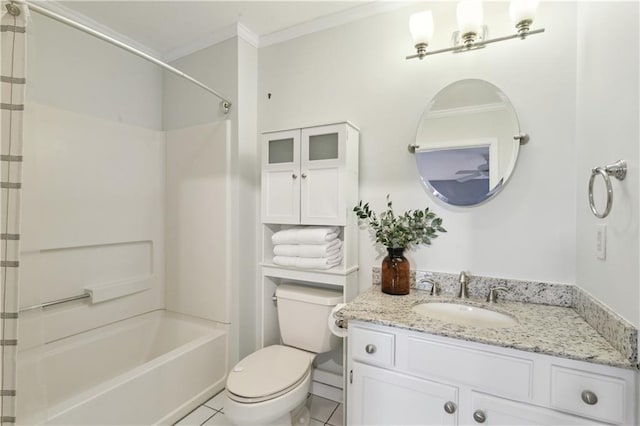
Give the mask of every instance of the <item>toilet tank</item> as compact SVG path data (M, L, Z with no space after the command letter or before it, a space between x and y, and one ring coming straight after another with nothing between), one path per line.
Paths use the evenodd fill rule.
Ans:
M281 336L283 344L316 353L321 353L330 351L338 346L340 342L340 338L332 334L328 327L328 316L335 305L342 302L343 298L341 291L327 289L301 285L281 284L276 290L278 318Z

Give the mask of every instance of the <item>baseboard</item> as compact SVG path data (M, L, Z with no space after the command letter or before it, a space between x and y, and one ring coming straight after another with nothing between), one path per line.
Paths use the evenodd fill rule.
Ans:
M311 384L310 393L317 396L341 403L343 402L343 389L321 383L312 380Z
M330 371L323 370L319 368L315 368L312 372L312 381L321 383L342 389L343 385L343 375Z

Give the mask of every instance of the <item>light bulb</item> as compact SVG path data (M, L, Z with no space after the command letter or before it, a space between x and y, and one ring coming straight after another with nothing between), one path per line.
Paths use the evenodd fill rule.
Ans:
M517 26L522 23L526 21L532 23L535 18L537 8L539 4L539 0L512 0L510 4L509 11L512 22Z
M481 0L461 0L457 6L457 15L458 27L461 35L472 33L478 35L481 31L483 20L483 12Z
M424 11L422 12L416 13L410 16L409 23L410 31L413 39L414 45L423 44L429 45L434 31L433 16L431 11Z

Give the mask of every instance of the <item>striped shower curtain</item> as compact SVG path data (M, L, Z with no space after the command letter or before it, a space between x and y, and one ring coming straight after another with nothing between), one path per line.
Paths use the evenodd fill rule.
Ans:
M25 7L16 5L3 1L0 31L1 45L0 72L1 96L0 100L1 124L1 162L0 166L1 182L0 218L1 224L0 242L1 272L0 306L0 425L15 423L16 397L16 363L17 341L20 222L22 156L22 131L24 110L26 34L27 11Z

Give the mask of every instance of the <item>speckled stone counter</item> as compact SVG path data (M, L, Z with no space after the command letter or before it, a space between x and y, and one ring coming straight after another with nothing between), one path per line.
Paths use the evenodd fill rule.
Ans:
M412 289L410 295L400 296L393 296L382 293L379 286L374 285L336 313L335 318L343 320L342 327L348 327L348 320L355 320L492 345L624 368L637 368L637 364L632 362L613 347L572 308L510 301L501 301L491 305L478 299L461 300L450 296L432 296L426 291ZM411 308L416 304L433 301L462 303L485 308L512 315L518 320L519 324L508 328L497 329L458 325L433 319L415 312Z

